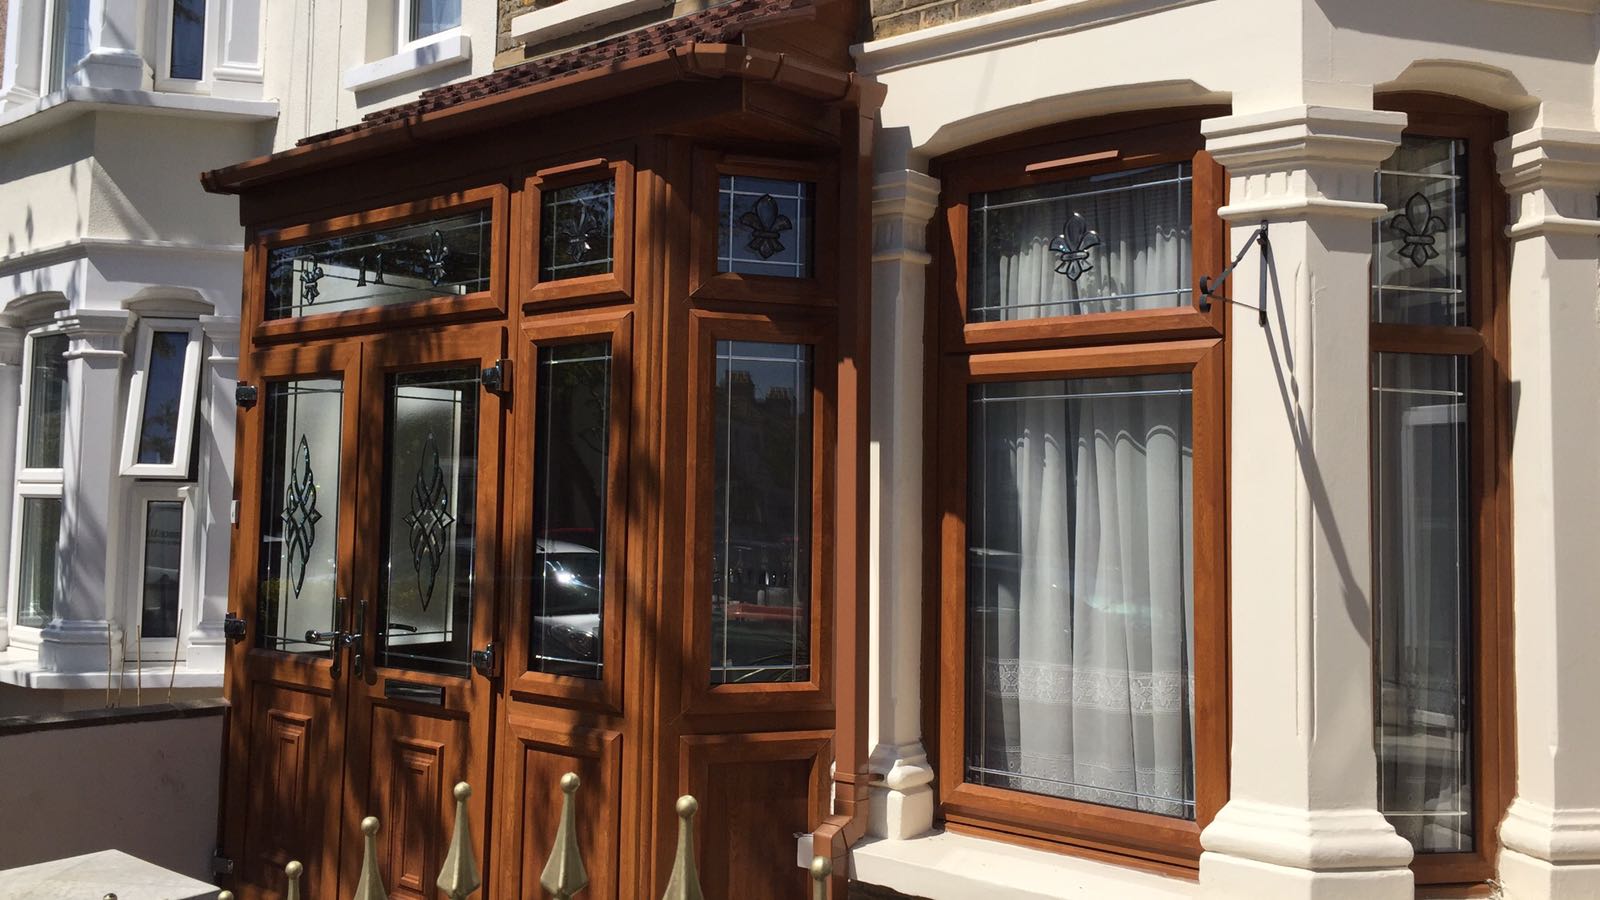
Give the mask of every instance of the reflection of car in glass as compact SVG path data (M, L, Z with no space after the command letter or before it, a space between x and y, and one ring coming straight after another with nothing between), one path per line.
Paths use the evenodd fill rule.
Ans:
M592 668L598 663L602 593L601 554L593 548L567 541L545 540L536 543L537 584L535 588L534 655L554 663L572 663L584 668L583 674L592 674Z

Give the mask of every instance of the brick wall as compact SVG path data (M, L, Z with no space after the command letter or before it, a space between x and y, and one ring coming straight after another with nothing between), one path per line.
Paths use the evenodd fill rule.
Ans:
M915 31L963 18L968 18L1003 9L1025 5L1035 0L870 0L871 25L873 38L883 38Z

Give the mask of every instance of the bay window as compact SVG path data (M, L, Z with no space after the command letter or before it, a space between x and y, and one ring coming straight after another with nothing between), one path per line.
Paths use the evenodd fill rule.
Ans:
M58 549L62 519L64 431L67 408L67 354L69 337L48 328L30 332L25 344L17 474L15 479L10 600L14 624L34 630L46 626L54 614L58 590Z
M54 0L50 9L50 34L46 57L49 91L60 91L65 87L72 72L91 50L90 0Z
M1184 871L1198 864L1200 830L1226 798L1226 648L1222 569L1224 311L1197 303L1197 278L1222 267L1221 172L1202 149L1197 120L1154 124L1123 117L1061 128L1034 143L968 151L943 163L947 266L938 312L937 453L940 566L938 760L942 813L948 827L1126 855Z

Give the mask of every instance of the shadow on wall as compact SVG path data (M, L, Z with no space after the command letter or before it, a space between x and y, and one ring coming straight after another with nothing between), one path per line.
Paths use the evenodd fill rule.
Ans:
M209 881L211 856L215 847L225 703L221 701L194 701L178 704L0 720L0 770L9 774L0 809L9 825L0 844L0 870L114 848L191 877Z

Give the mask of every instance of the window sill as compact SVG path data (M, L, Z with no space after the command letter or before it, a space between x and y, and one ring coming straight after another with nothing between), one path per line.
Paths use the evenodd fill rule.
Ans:
M14 646L5 651L0 651L0 684L39 690L106 690L108 682L107 672L54 672L41 669L36 651ZM163 662L147 661L138 677L131 671L111 675L110 687L125 690L165 690L169 685L177 689L222 689L224 672L189 669L182 660L173 670L171 659Z
M515 40L534 45L573 34L665 6L664 0L566 0L561 3L524 13L512 19L510 26L511 35Z
M70 86L61 90L0 110L0 142L24 136L62 123L80 114L103 110L137 111L160 115L175 115L205 119L256 122L275 120L278 114L277 101L248 100L199 94Z
M1106 863L948 832L937 832L910 840L869 839L852 849L852 880L890 888L912 896L959 900L1049 900L1114 897L1132 900L1185 900L1200 896L1200 884Z
M343 77L343 88L353 92L364 91L471 59L470 37L458 28L415 42L395 54L348 70Z

